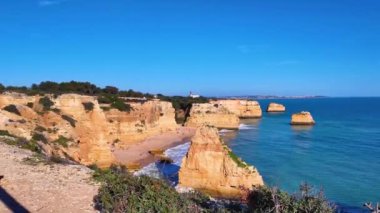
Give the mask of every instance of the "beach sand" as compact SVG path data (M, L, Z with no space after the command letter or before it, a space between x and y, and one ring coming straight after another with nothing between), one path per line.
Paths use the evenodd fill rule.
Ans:
M179 127L176 131L168 132L148 138L143 141L129 146L123 149L115 149L114 154L116 158L119 163L125 165L138 164L142 167L154 162L155 160L153 156L148 152L151 150L165 150L176 146L190 141L192 136L195 134L195 128L183 127Z

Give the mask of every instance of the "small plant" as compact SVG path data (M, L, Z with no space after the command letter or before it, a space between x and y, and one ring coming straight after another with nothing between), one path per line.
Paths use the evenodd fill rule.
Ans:
M15 105L11 104L12 105L9 105L3 108L3 110L13 113L17 115L21 116L21 114Z
M68 146L68 142L72 141L70 139L65 137L61 135L60 135L58 139L52 142L59 145L65 148L68 148L69 144Z
M67 120L65 121L69 122L70 125L75 128L76 127L76 123L77 121L73 118L67 115L62 115L62 117L61 115L62 119Z
M94 108L94 104L91 102L85 102L83 103L82 103L87 113L88 112L89 112L93 110Z
M42 154L40 153L36 153L32 155L32 156L24 158L23 161L25 164L35 166L41 163L46 163L46 157Z
M53 163L60 164L66 164L67 162L67 160L63 158L62 158L59 156L53 153L49 158L49 161Z
M41 151L40 147L36 141L32 139L32 140L29 141L24 138L13 136L15 135L8 134L10 133L6 131L1 133L1 131L0 130L0 135L3 134L5 135L3 136L12 137L10 138L2 139L1 142L3 142L9 145L16 146L20 148L29 150L33 152L40 153Z
M55 103L51 101L49 97L46 96L42 98L39 101L39 103L43 106L43 110L45 111L49 111L54 104Z
M36 141L40 141L46 144L48 143L48 141L44 135L40 133L35 132L32 137L32 139Z

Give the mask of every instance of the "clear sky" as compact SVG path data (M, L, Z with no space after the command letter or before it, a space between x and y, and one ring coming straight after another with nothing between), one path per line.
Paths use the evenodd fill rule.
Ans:
M0 82L6 85L28 85L45 80L62 81L75 80L92 82L100 86L113 85L123 89L133 89L145 92L186 95L190 90L205 95L317 95L340 96L380 96L380 0L374 0L175 0L0 0Z

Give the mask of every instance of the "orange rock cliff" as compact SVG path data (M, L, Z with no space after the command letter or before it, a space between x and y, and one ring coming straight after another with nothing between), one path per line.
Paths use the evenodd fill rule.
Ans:
M188 117L185 125L189 127L199 127L205 124L208 124L216 127L220 129L238 129L240 121L238 116L227 109L223 106L217 104L207 103L201 104L193 104L190 112L190 116Z
M240 118L258 118L262 117L262 111L260 105L257 101L243 100L219 100L215 101L211 101L210 103L212 104L216 104L220 105L224 107L230 111L235 114Z
M41 135L47 140L38 142L47 154L57 154L63 156L67 156L80 163L87 165L92 164L96 164L101 167L106 167L116 162L112 150L115 147L122 147L128 144L135 143L153 135L169 131L175 130L178 126L175 121L175 113L171 103L157 100L129 103L133 109L129 112L122 112L116 109L109 109L105 106L99 104L96 97L71 94L65 94L57 97L49 96L49 98L52 102L51 110L44 110L40 102L41 96L28 96L16 93L0 94L0 130L5 130L13 135L31 140L36 134ZM18 113L10 112L4 108L13 104L17 109ZM85 104L91 103L91 110L85 110ZM56 142L63 138L66 144L64 146Z
M182 187L190 187L204 192L216 197L229 198L238 198L244 196L247 190L250 190L254 187L264 185L263 180L258 171L253 167L248 165L236 156L232 152L223 142L220 138L217 129L210 126L204 125L198 129L195 135L192 139L190 148L187 154L184 158L179 173L179 185Z

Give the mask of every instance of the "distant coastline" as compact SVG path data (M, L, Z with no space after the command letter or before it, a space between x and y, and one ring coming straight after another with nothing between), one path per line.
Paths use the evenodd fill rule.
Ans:
M222 96L217 98L222 99L256 99L260 100L267 99L312 99L327 98L331 98L328 96L319 96L321 95L315 96L285 96L267 95L251 95L247 96Z

